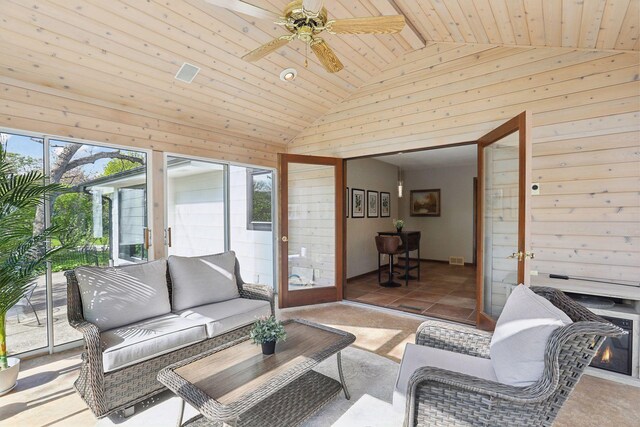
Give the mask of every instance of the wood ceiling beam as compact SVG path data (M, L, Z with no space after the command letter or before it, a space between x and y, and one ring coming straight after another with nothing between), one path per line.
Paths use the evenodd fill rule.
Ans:
M384 15L389 15L400 14L405 16L406 24L405 28L399 33L410 45L413 49L420 49L426 46L426 40L418 30L410 18L410 14L406 13L396 4L395 0L370 0L373 5Z

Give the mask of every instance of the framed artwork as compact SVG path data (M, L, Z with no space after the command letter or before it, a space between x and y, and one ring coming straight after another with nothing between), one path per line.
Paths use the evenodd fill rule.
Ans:
M351 193L351 218L364 218L365 194L365 190L352 188Z
M388 192L380 192L380 217L390 217L390 193Z
M441 196L440 189L429 189L427 190L411 190L410 195L410 216L428 216L439 217L441 214Z
M346 218L349 218L350 207L349 200L349 187L346 187L345 198L345 206Z
M378 209L378 203L379 205L378 197L379 193L376 191L367 190L367 218L376 218L379 216Z

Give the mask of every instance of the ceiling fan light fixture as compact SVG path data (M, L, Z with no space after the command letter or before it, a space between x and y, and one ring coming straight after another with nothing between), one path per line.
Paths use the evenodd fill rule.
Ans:
M283 70L280 74L280 79L285 82L290 82L294 80L297 76L297 70L293 68L288 68Z

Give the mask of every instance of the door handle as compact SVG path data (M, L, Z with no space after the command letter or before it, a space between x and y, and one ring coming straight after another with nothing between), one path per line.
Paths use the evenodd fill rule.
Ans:
M523 261L525 259L534 259L535 257L535 253L531 252L526 252L518 251L520 252L515 252L508 256L507 258L511 259L515 259L517 258L519 262Z
M288 237L286 236L282 236L281 240L283 241L281 242L288 242Z
M168 247L172 247L172 231L171 227L168 227L167 229L167 233Z
M144 228L143 237L144 235L144 248L148 250L150 246L150 237L151 229L147 228Z
M521 251L517 252L515 252L508 256L507 258L512 259L516 259L516 257L518 261L522 261L524 258L524 253Z

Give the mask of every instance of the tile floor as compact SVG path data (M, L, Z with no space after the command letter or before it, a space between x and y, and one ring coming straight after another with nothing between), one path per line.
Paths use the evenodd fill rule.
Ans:
M420 280L410 280L407 287L405 281L395 276L394 281L401 283L402 287L392 288L386 288L379 285L377 276L375 272L362 277L348 280L345 289L345 299L353 301L396 309L416 314L421 314L469 324L475 324L476 284L476 269L472 266L453 266L448 264L435 262L421 262L420 273ZM382 281L386 281L388 276L387 269L383 269L382 276Z

